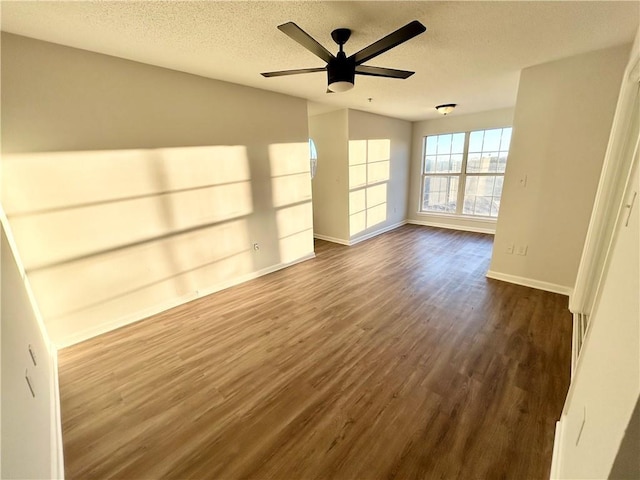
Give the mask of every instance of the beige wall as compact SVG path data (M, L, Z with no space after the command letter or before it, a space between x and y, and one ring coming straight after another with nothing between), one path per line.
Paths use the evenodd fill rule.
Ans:
M349 221L351 242L366 238L404 223L406 216L407 194L409 167L409 156L411 141L411 123L405 121L350 109L348 113L349 135Z
M574 283L610 131L614 111L629 50L629 45L593 52L528 68L522 71L514 116L512 140L489 276L565 293L569 293ZM507 245L528 246L526 257L507 253Z
M313 212L314 234L319 237L347 244L349 240L348 205L348 113L346 108L309 117L309 134L316 144L318 157L316 174L312 182L313 200Z
M309 177L307 111L305 100L253 89L8 34L2 34L2 93L3 205L52 340L58 345L65 345L313 255L311 192Z
M349 109L341 109L332 112L311 116L309 120L310 135L316 143L318 152L318 169L313 182L314 232L317 237L344 244L353 244L386 231L404 223L406 216L406 208L411 136L411 122Z
M460 114L462 108L451 115L433 120L413 123L413 130L411 152L411 170L409 184L409 194L407 218L412 223L491 233L495 231L495 219L477 219L447 215L420 213L422 172L423 164L423 144L425 136L447 133L461 132L511 126L513 121L513 109L502 109L473 114Z

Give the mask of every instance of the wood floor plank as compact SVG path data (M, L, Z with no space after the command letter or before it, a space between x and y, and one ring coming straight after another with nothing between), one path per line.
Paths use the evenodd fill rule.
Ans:
M485 278L492 247L492 236L415 226L405 226L352 247L316 241L316 258L184 305L61 351L59 361L66 478L154 478L279 479L548 478L555 422L559 417L569 381L571 321L566 297Z

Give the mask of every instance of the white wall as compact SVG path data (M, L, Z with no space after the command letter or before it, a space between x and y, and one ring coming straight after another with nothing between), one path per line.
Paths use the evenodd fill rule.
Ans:
M446 133L462 132L512 126L514 109L502 109L473 114L460 114L462 107L448 116L433 120L428 120L414 123L413 128L411 154L411 163L407 219L412 223L458 229L491 233L495 231L496 220L490 219L477 219L449 215L420 213L421 197L421 188L423 160L423 144L425 136Z
M603 283L590 323L589 329L561 420L562 432L560 437L558 478L591 478L596 479L607 478L611 470L636 404L640 396L640 207L636 205L626 226L627 209L622 210L613 247L609 255ZM640 195L640 178L637 167L632 184L624 202L629 204L634 191Z
M2 367L2 347L1 349L2 341L2 300L1 302L2 294L2 284L1 273L0 275L0 479L2 476ZM2 268L2 258L1 247L0 250L0 272ZM0 177L1 175L1 163L0 165Z
M2 38L2 119L3 184L2 201L51 339L62 347L205 294L314 255L306 100L295 98L3 33Z
M1 314L1 404L2 416L1 443L1 479L54 478L58 476L57 466L58 456L56 451L61 445L57 444L56 411L56 394L54 385L55 367L55 351L50 349L49 339L40 327L18 264L10 247L4 228L0 227L1 233ZM24 374L29 376L36 397L31 394ZM32 360L29 345L35 354L36 366Z
M640 220L638 198L640 191L639 140L638 119L640 115L640 35L639 31L623 80L601 181L598 187L598 202L594 210L588 234L590 249L586 249L581 260L581 272L587 263L594 287L584 283L576 285L576 289L594 290L593 310L589 311L589 325L573 375L564 409L556 430L552 478L640 478ZM603 258L601 262L593 262L593 258Z
M341 243L348 244L349 240L348 205L348 113L346 108L309 117L309 134L316 144L318 157L316 174L312 182L314 233L317 237Z
M574 284L609 135L614 111L629 50L627 45L581 55L524 69L521 74L513 124L513 132L489 276L562 293L570 293ZM527 256L507 254L507 246L513 243L517 246L528 246Z
M619 450L608 478L615 480L624 480L640 476L640 397L639 397L630 420Z
M406 215L411 135L411 123L406 121L349 109L348 115L349 161L349 213L350 239L352 243L377 234L404 223Z

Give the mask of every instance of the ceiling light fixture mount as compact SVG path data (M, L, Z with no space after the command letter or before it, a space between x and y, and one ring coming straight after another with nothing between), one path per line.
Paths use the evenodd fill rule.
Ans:
M446 116L447 115L453 111L457 105L458 104L452 103L450 104L444 104L436 106L435 108L438 112L439 113Z

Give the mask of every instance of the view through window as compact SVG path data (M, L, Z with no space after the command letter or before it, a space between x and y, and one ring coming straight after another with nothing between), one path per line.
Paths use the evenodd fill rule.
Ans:
M511 127L493 129L425 136L421 211L427 213L437 213L497 218L499 209L504 177L512 131Z

